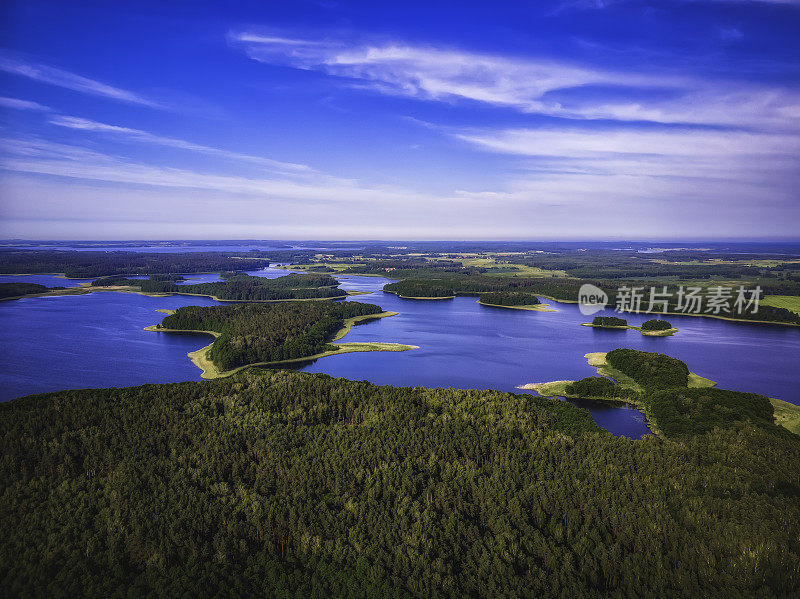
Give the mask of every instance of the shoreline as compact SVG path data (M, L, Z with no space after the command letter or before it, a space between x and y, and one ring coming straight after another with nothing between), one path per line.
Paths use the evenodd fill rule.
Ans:
M393 294L402 299L421 300L444 300L455 299L456 295L448 296L426 297L404 296L394 291L381 289L385 293L389 293Z
M376 351L405 351L413 349L419 349L419 346L388 342L346 342L337 344L338 349L322 352L308 356L268 362L258 362L244 365L222 372L206 355L214 342L211 343L187 354L193 364L201 370L201 378L207 380L227 377L248 368L257 367L272 366L309 361L333 355L348 353ZM331 343L340 339L348 333L357 322L373 320L397 315L397 312L387 311L377 314L357 316L345 319L342 326L331 339ZM150 332L204 334L213 335L214 341L222 334L215 331L157 328L157 325L149 325L143 329ZM166 309L156 310L165 313L175 313Z
M486 303L479 300L475 303L477 303L484 306L501 308L525 310L543 312L557 312L557 310L550 308L550 304L542 304L544 303L536 304L522 305L510 306Z

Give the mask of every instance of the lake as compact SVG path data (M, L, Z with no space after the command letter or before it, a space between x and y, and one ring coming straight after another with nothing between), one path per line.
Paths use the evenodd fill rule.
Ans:
M354 327L345 341L388 341L418 345L420 349L399 353L354 353L328 357L299 366L299 370L399 386L451 387L519 392L517 384L579 378L595 374L583 358L586 353L624 347L665 353L685 361L692 371L717 381L720 387L761 393L800 405L800 387L796 370L800 349L800 328L728 322L716 319L681 316L667 317L680 331L673 337L646 337L634 330L613 331L579 326L590 318L582 315L575 304L550 303L557 312L537 312L480 306L472 296L439 301L405 300L379 290L390 280L378 277L340 276L343 288L369 292L349 299L375 303L400 315ZM200 379L200 372L185 355L210 342L208 335L160 334L141 330L164 317L155 309L219 303L208 298L185 296L155 298L127 293L102 292L87 295L24 299L0 303L0 323L6 335L0 386L0 401L27 394L70 388L121 386ZM648 432L642 414L633 408L607 406L584 402L599 425L616 434L637 438ZM286 274L286 270L271 268L250 273L272 278ZM626 315L630 324L640 324L646 316ZM216 275L203 275L202 280L216 280Z

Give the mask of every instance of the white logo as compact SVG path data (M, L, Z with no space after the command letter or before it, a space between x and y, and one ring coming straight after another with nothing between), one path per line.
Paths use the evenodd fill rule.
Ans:
M584 315L591 315L604 309L608 302L608 296L603 290L596 286L591 284L584 284L580 287L578 300L580 312Z

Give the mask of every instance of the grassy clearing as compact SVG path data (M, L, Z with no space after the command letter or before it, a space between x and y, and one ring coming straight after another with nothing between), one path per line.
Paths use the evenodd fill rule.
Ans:
M776 424L782 426L795 434L800 435L800 406L795 405L778 399L770 398L774 412L774 417Z
M789 296L771 295L765 297L761 300L761 304L769 306L788 309L800 315L800 296Z

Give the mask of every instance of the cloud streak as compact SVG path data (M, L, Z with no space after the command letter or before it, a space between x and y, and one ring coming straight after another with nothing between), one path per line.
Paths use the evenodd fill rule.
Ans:
M49 122L54 125L70 129L102 134L129 141L156 145L180 149L226 159L236 162L244 162L260 166L281 173L295 175L314 172L311 168L305 165L285 162L216 148L179 139L156 135L142 130L119 126L106 124L91 120L68 116L53 116Z
M116 87L61 69L47 65L24 60L3 51L0 55L0 70L5 72L23 77L39 82L75 91L81 93L110 99L127 103L136 104L158 109L165 109L169 107L130 91Z
M318 71L349 80L353 86L379 93L440 102L471 101L491 106L510 108L521 112L578 120L648 121L665 124L696 124L763 127L796 127L800 113L800 93L793 89L754 85L746 82L730 81L709 82L699 77L669 73L622 72L543 58L517 58L398 43L386 44L354 43L339 39L307 40L282 36L265 36L252 33L240 33L229 36L253 59L265 63Z

